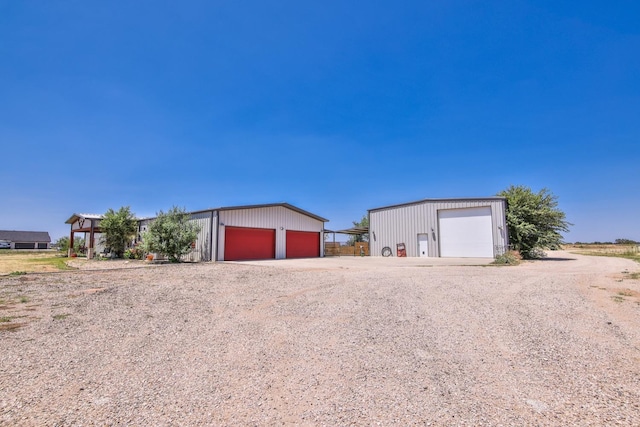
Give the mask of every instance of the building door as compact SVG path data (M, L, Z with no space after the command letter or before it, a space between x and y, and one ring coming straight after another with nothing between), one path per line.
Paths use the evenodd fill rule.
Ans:
M275 259L275 229L268 229L226 226L225 231L224 261Z
M491 207L477 207L474 208L450 209L438 211L440 252L440 257L493 257L493 245L492 224Z
M320 232L310 232L287 230L286 233L286 258L301 258L320 257Z
M419 257L428 257L428 234L418 234L418 247Z

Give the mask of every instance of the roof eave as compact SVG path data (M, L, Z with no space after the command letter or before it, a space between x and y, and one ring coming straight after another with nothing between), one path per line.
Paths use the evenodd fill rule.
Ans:
M463 202L474 201L482 201L501 200L506 201L506 198L498 196L490 196L488 197L462 198L452 198L430 199L425 199L409 202L398 204L391 205L368 209L368 212L370 212L389 209L426 203L431 202L450 202L459 201Z
M281 203L263 204L251 205L237 206L225 207L221 207L213 210L217 210L221 211L230 210L255 209L259 208L280 207L284 207L297 212L315 219L322 222L329 222L329 220L297 207L285 202Z

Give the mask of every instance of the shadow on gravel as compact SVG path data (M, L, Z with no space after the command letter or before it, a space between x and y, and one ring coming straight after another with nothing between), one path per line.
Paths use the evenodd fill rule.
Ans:
M577 259L576 258L572 258L554 257L546 257L544 258L539 259L536 261L544 261L542 262L549 261L577 261Z

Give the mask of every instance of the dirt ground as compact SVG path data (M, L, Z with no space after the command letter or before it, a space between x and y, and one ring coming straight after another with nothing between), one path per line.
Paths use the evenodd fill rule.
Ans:
M118 262L86 263L78 266L87 270L0 277L0 340L3 346L0 367L0 425L462 425L466 426L527 425L640 425L640 281L633 278L640 265L627 259L583 256L559 251L542 260L510 268L445 261L389 258L340 258L247 263L212 263L169 265Z

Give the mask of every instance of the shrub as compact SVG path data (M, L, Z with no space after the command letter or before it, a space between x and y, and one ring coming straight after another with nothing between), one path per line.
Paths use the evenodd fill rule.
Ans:
M521 262L522 258L521 254L517 251L508 251L503 254L496 256L493 264L500 265L517 265Z
M192 243L196 241L199 226L189 221L190 216L185 210L174 206L167 212L160 211L155 219L149 223L148 231L143 236L143 240L144 248L149 252L156 252L167 256L171 262L179 262L181 257L192 250Z
M557 197L545 188L535 194L530 188L523 186L512 186L497 195L507 199L507 206L506 217L510 243L527 259L534 259L544 255L543 249L559 249L562 243L561 232L567 232L572 224L566 221L564 212L558 208Z
M128 259L133 259L140 260L144 258L145 254L145 252L142 246L138 244L133 246L133 247L126 250L125 251L123 255L123 258Z
M110 209L105 213L100 223L100 227L103 234L104 243L115 253L117 257L123 257L126 247L135 235L137 228L137 221L134 215L128 206L122 207L117 211Z

